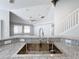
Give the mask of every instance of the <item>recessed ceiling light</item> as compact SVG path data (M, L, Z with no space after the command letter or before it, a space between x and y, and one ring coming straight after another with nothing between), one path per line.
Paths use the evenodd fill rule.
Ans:
M31 18L33 17L28 17Z
M38 21L36 20L29 20L32 22Z
M41 16L41 18L45 18L45 16Z
M49 55L52 57L53 55L54 54Z
M26 9L26 11L29 11L29 9Z
M14 3L16 1L12 0L9 0L9 3Z

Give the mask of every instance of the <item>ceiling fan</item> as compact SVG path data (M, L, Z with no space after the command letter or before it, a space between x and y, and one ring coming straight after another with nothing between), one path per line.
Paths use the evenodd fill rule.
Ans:
M59 0L54 0L50 1L54 4L55 7L56 5Z

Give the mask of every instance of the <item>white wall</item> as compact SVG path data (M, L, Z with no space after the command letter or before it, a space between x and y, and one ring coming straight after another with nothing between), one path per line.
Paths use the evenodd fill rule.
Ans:
M73 11L78 8L79 8L79 0L59 0L59 2L58 2L56 7L55 10L55 35L57 35L61 33L62 31L61 30L63 26L64 25L60 26L63 22L65 16L66 16Z
M1 34L2 38L8 38L9 36L9 11L1 10L0 11L0 20L4 21L3 22L1 29L2 27L2 33Z

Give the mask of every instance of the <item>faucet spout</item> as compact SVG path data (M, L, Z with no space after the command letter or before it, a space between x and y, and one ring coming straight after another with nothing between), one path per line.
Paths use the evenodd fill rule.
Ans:
M39 31L39 37L42 38L44 37L44 33L43 28L40 28Z

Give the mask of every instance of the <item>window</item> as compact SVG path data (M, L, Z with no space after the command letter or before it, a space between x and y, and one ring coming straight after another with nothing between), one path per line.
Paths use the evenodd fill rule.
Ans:
M27 25L23 25L17 24L19 25L15 24L12 26L14 26L13 30L13 34L16 35L17 35L21 34L19 35L24 34L30 34L31 32L30 27L32 26Z
M24 33L30 33L30 26L24 26Z
M22 26L20 25L14 25L14 34L18 34L22 33Z

